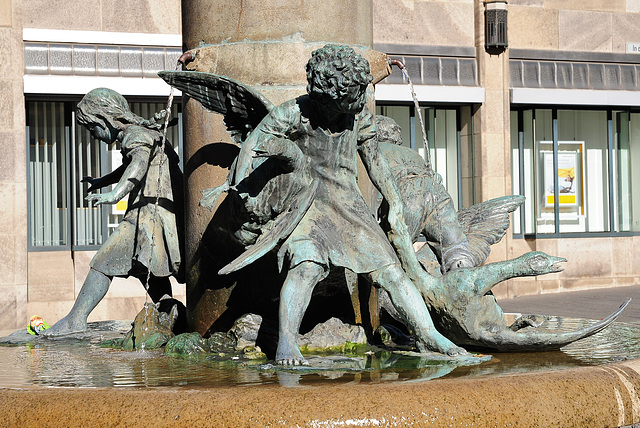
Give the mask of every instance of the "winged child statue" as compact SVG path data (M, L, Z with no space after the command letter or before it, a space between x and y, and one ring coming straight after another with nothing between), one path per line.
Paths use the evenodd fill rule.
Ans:
M216 188L204 190L200 204L211 209L222 192L229 192L233 213L230 225L231 236L246 247L246 251L218 272L225 275L246 266L277 248L279 266L287 273L280 293L279 316L279 337L276 359L279 364L294 365L306 363L297 346L297 333L314 288L335 267L342 267L364 277L387 293L395 313L415 333L418 349L436 351L454 356L467 354L451 338L463 344L465 332L448 338L435 328L429 310L453 314L454 321L464 325L466 319L483 319L483 311L464 312L448 306L454 303L449 296L456 293L480 299L490 293L490 287L482 294L471 292L469 282L486 274L495 280L492 285L510 276L493 274L500 268L494 265L479 266L488 257L490 245L501 239L509 225L509 214L523 202L523 196L499 198L456 213L450 198L437 175L429 171L417 153L381 140L384 129L378 130L372 114L366 106L368 87L372 79L367 61L348 46L327 45L315 51L306 66L307 94L274 107L270 102L247 86L228 78L200 72L160 72L161 77L214 112L222 114L229 133L241 147L225 183ZM357 185L357 155L362 159L369 177L384 199L381 224L375 219ZM417 256L411 244L422 234L431 242ZM555 258L547 270L522 268L518 275L535 275L555 271ZM494 299L493 304L483 299L493 322L499 309ZM440 322L439 327L446 329L448 323Z

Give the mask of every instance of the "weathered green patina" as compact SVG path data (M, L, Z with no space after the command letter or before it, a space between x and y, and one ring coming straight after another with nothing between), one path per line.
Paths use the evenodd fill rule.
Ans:
M223 186L203 191L202 206L212 209L221 193L227 192L231 211L228 234L248 249L218 272L225 275L248 266L272 250L277 250L279 267L286 272L279 303L279 339L276 354L277 363L288 365L306 364L298 348L298 329L316 284L327 276L333 266L358 274L385 291L391 311L413 331L419 350L433 350L454 356L467 354L458 344L506 350L548 349L593 333L613 320L619 311L595 328L560 337L515 331L506 325L502 312L490 292L491 286L511 277L556 272L559 260L536 252L514 260L478 267L488 257L490 246L501 239L509 225L509 214L523 202L522 196L503 197L456 212L439 176L430 170L416 153L396 145L400 133L393 123L381 120L377 126L366 105L371 78L367 62L349 47L329 45L314 52L307 66L308 94L275 107L254 90L229 78L201 72L161 72L160 77L202 103L205 108L224 115L225 125L241 149ZM356 159L359 155L382 198L380 211L382 221L379 225L357 187ZM416 255L412 244L421 234L429 242ZM490 286L477 288L483 278Z

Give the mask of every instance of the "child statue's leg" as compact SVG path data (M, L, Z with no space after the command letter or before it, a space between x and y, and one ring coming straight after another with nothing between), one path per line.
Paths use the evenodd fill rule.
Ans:
M305 312L309 304L313 290L317 283L325 277L327 272L325 267L313 262L305 261L289 270L280 294L279 315L279 338L276 356L276 363L284 365L305 365L306 361L300 352L298 346L298 334L300 325Z
M90 269L79 294L69 314L59 321L49 329L42 332L43 335L54 336L67 334L85 331L87 327L87 317L97 305L105 296L110 286L111 278L104 274L93 269Z
M432 350L453 356L468 353L462 348L457 346L435 329L424 300L415 286L399 265L390 265L370 274L372 281L380 286L388 292L394 306L417 337L417 344L420 351Z

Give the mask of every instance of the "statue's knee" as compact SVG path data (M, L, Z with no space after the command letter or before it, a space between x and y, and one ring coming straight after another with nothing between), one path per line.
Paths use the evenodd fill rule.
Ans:
M395 264L393 265L389 265L371 273L370 278L373 283L378 285L385 289L388 289L390 285L400 283L406 276L406 274L399 264Z

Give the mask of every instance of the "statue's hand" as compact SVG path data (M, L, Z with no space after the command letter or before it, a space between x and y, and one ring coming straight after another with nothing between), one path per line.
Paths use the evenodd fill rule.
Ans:
M253 149L254 157L276 157L284 159L288 159L292 156L296 155L293 142L285 138L268 138L260 141Z
M118 202L118 200L112 192L97 194L91 194L84 198L88 201L93 201L95 205L108 204L113 204Z
M222 185L214 188L205 189L201 191L202 195L199 205L206 208L212 212L218 200L222 193L227 192L230 188L229 183L225 181Z
M101 178L94 178L90 176L84 176L81 181L83 183L89 183L90 186L88 187L87 192L91 192L97 190L102 187L101 184Z

